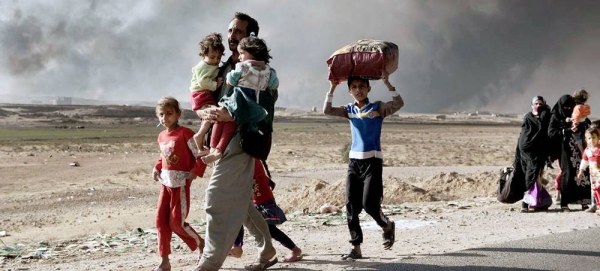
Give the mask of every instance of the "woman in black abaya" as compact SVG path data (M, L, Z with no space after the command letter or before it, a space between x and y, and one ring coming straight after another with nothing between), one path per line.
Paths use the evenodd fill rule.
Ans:
M521 170L524 176L525 184L525 191L527 191L537 182L541 180L544 166L549 154L547 146L549 142L548 132L548 127L550 119L550 110L542 96L535 96L531 103L532 111L527 113L524 118L521 127L515 159L515 163L520 163L514 167ZM523 200L521 212L528 212L529 205ZM544 207L546 208L550 205ZM535 207L540 208L540 206Z
M554 148L559 148L560 158L559 158L561 169L562 169L560 190L561 196L561 211L570 211L568 204L581 204L584 211L590 203L590 191L591 189L588 169L585 171L584 178L580 179L576 178L577 173L582 157L575 140L574 133L575 129L570 122L566 122L566 118L571 116L575 102L570 95L562 95L552 109L552 114L548 131L548 134L552 142L559 145L550 147ZM586 121L589 126L589 120Z

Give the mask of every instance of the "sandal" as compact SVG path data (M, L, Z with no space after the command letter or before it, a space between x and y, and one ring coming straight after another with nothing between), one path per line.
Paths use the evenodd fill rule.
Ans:
M353 249L352 248L348 254L341 255L343 260L348 260L361 259L362 257L362 255L358 253Z
M276 257L274 257L274 258L270 260L260 259L259 262L250 264L245 266L244 269L250 271L263 271L272 266L278 262L278 258Z
M384 249L389 250L393 245L395 241L395 223L394 221L390 221L391 223L390 229L386 230L384 230L383 234L383 238L384 242L383 243Z

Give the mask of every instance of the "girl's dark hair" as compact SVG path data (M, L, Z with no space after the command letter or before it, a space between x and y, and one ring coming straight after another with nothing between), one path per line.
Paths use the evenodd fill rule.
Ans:
M199 55L201 56L205 56L208 54L210 49L211 49L219 53L223 54L225 50L225 48L222 42L223 42L221 34L214 32L213 32L200 41L198 45L200 50Z
M174 97L168 96L166 97L164 97L157 101L156 107L157 111L161 108L172 108L178 113L182 113L179 102Z
M253 55L255 60L260 61L264 61L265 63L269 63L269 59L273 58L269 55L269 50L266 44L262 39L252 36L241 39L239 44L239 48Z

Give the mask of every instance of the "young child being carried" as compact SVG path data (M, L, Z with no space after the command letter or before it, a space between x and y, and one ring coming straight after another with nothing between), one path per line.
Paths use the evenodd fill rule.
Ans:
M237 50L239 54L239 61L236 65L234 70L230 71L226 76L226 80L228 84L233 86L233 89L222 98L219 103L223 108L227 110L234 120L233 122L223 122L214 124L211 136L210 149L210 153L201 159L206 163L211 163L221 158L225 149L229 143L234 134L238 124L248 124L251 130L258 131L261 129L255 124L267 117L267 111L258 103L261 92L270 89L277 89L279 83L275 70L271 68L268 64L271 57L266 43L262 39L255 37L253 31L249 37L244 38L239 42Z
M190 89L191 93L191 100L192 110L195 111L202 120L200 128L193 138L197 148L202 156L210 153L204 146L205 137L211 125L209 121L202 119L200 111L209 106L216 106L216 102L213 93L217 89L223 84L223 78L217 78L218 72L218 68L220 61L225 49L223 44L221 35L217 33L211 33L199 42L199 50L200 62L192 68L192 76Z
M585 131L585 137L587 145L582 158L577 177L579 179L584 179L584 171L589 168L591 185L592 191L592 201L593 203L589 210L594 210L596 214L600 215L600 210L597 210L597 205L600 200L600 138L600 133L597 128L590 128Z
M158 202L156 221L156 226L158 234L158 252L162 259L162 263L153 270L171 270L169 259L171 252L170 245L173 231L181 238L192 251L198 250L198 260L202 254L204 247L204 241L196 231L185 221L188 215L190 206L190 190L192 182L197 176L203 177L206 166L200 159L193 139L194 133L191 129L179 125L178 121L181 113L179 102L171 97L164 97L157 102L156 113L161 125L167 128L159 134L158 141L161 155L153 169L153 180L161 182L161 187Z
M590 115L591 112L589 104L585 104L588 98L588 93L585 89L581 89L574 92L573 97L576 103L575 107L573 109L572 118L567 118L566 122L572 122L572 127L577 127L577 132L574 133L577 145L581 153L584 151L583 142L584 133L587 126L585 123L586 118Z
M369 80L359 77L348 77L348 92L355 102L339 107L332 107L333 93L340 82L336 80L330 81L330 88L326 97L323 110L324 114L346 118L350 121L352 139L346 184L346 216L351 238L350 243L354 246L347 255L343 255L344 259L354 259L363 258L360 246L363 241L363 234L360 226L359 215L363 209L368 213L383 230L384 249L390 249L395 241L395 223L383 214L380 204L383 198L383 186L382 182L383 160L380 141L382 124L385 117L393 114L404 105L404 101L388 80L389 75L385 71L382 80L394 100L385 103L380 101L370 102L368 95L371 89Z

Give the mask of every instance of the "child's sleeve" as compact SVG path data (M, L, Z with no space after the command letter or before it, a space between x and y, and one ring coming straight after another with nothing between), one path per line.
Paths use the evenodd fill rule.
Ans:
M270 76L269 81L267 87L267 89L271 89L271 90L275 89L279 89L278 88L279 83L276 71L274 69L270 68Z
M573 108L573 112L571 118L576 121L578 121L581 117L581 113L582 108L581 105L577 105Z
M193 168L189 171L199 177L203 177L206 168L206 164L203 163L201 159L195 142L193 139L194 132L190 130L183 136L186 140L186 144L188 148L191 153L191 158L192 160L193 158L194 162Z
M226 80L229 85L233 86L237 86L238 84L239 79L241 78L242 72L242 64L244 63L237 63L235 69L229 72L226 76Z
M585 151L584 150L583 155L580 165L579 171L587 169L589 166L589 158L587 154L587 151Z
M379 107L379 111L380 115L384 118L388 116L393 114L403 107L404 103L403 99L402 98L398 92L397 93L394 87L393 90L388 92L390 92L392 96L392 101L386 102L380 102Z
M589 105L588 104L584 104L583 106L582 104L582 118L586 118L591 114L591 110Z
M205 67L198 69L198 73L197 77L199 81L198 82L200 89L205 90L215 91L217 87L217 82L213 79L215 79L218 73L218 68L216 67L206 67L210 65L205 65Z
M158 145L159 143L159 150L161 151L161 155L160 153L159 158L156 163L154 167L158 172L162 171L162 150L160 150L160 142L158 138L157 140Z
M345 106L335 107L332 106L332 104L333 94L331 94L327 93L323 108L323 113L326 115L336 116L340 117L349 118L347 110Z
M161 170L162 172L162 158L163 157L159 158L154 167L154 168L160 172Z

